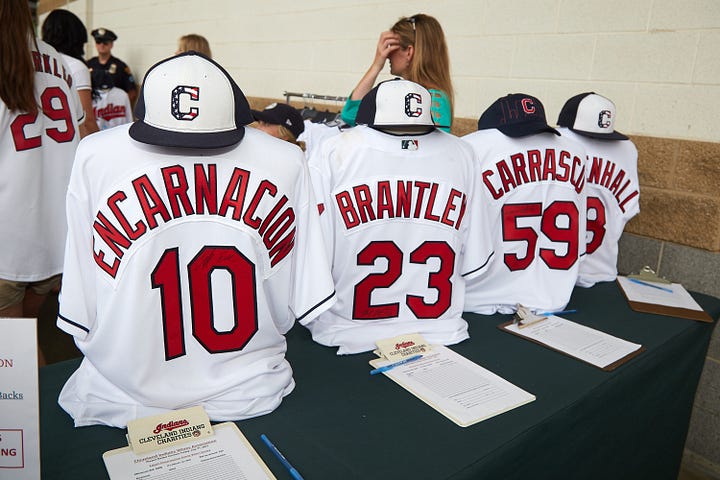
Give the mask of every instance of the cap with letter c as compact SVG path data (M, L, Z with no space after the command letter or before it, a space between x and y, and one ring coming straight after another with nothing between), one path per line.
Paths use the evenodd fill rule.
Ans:
M431 114L431 96L429 90L414 82L399 78L395 78L380 83L366 94L362 99L357 112L356 123L378 129L411 129L419 131L428 131L436 127Z
M135 110L136 121L129 129L130 136L137 141L158 146L196 148L219 148L228 147L241 141L245 132L244 127L254 121L247 99L227 71L212 59L194 51L188 51L160 62L151 67L146 74Z
M558 126L566 127L580 135L592 138L606 140L625 140L629 138L625 135L614 130L616 114L616 108L613 102L609 99L593 92L587 92L576 95L567 100L561 111L557 122Z
M520 137L545 132L561 135L558 131L551 127L547 123L543 104L537 98L527 94L519 93L514 93L498 99L482 114L478 121L478 130L495 129L510 137Z

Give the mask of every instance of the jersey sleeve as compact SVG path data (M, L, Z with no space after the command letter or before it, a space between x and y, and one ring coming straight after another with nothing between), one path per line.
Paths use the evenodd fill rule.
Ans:
M88 191L84 186L80 165L76 157L76 162L72 170L66 202L68 229L63 270L63 279L57 325L62 330L80 340L84 340L92 329L95 323L96 290L94 280L94 274L95 270L92 259L93 248L91 231L92 227L89 211Z
M334 284L331 272L321 229L317 206L310 179L308 167L304 165L300 188L304 202L298 213L298 230L296 235L295 272L294 284L290 302L291 309L298 321L302 324L309 322L333 305L336 300Z
M478 189L478 178L476 169L472 168L472 186L469 191L464 219L468 222L466 229L466 235L464 239L464 250L461 276L467 279L475 278L480 276L487 271L491 261L493 260L495 249L493 232L497 226L492 224L492 216L482 200L482 195ZM477 164L474 150L468 149L473 161L473 165Z
M452 113L449 99L446 93L442 91L434 89L430 89L431 97L432 99L431 112L434 123L438 126L439 129L449 133L452 122Z

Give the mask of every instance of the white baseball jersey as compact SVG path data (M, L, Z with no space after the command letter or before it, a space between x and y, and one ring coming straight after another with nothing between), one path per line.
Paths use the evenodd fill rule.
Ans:
M480 273L492 254L489 232L475 232L472 223L474 181L472 151L458 138L439 131L417 136L398 136L386 134L364 126L358 126L324 142L317 157L309 159L316 196L322 203L321 221L327 240L338 299L336 304L314 320L301 322L309 328L315 341L328 346L339 346L338 354L357 353L373 349L377 340L408 333L421 333L430 343L453 344L468 338L467 323L462 318L465 277Z
M172 149L141 144L129 138L127 124L86 137L79 148L68 191L68 238L58 326L75 337L76 344L86 357L65 385L58 403L75 419L75 426L101 423L121 427L132 419L171 409L202 405L213 421L238 420L271 412L294 387L290 365L285 359L285 334L297 319L311 318L333 303L334 290L305 160L300 148L246 127L244 139L234 147L214 150Z
M31 46L35 72L35 94L40 110L35 114L9 111L5 103L0 103L0 202L3 206L0 211L0 278L17 281L37 281L61 273L66 230L65 205L64 201L75 152L79 139L78 122L84 120L84 114L68 68L57 50L38 39L38 52Z
M617 273L618 244L626 223L639 212L639 184L637 170L637 149L630 140L600 140L579 135L567 128L561 127L557 129L563 136L582 144L587 152L586 190L587 196L587 238L586 255L581 263L577 285L588 288L598 282L615 281Z
M512 313L520 303L534 310L558 310L564 308L568 302L577 278L580 260L585 251L585 225L586 205L584 192L586 153L579 144L550 133L541 133L519 138L512 138L495 129L477 131L463 137L475 150L478 160L476 172L478 189L482 196L482 203L495 239L496 255L486 274L467 283L465 310L483 314Z
M78 90L90 90L92 89L90 73L89 69L85 63L71 56L65 54L61 54L64 61L68 66L73 79L73 86Z
M109 89L102 89L98 90L98 96L93 96L92 103L99 130L103 130L127 123L133 122L132 107L128 95L123 89L113 87Z
M310 158L313 154L326 139L337 135L341 133L341 130L336 126L328 126L327 124L319 123L314 123L309 120L304 120L304 131L298 136L298 140L305 142L305 152L306 158Z

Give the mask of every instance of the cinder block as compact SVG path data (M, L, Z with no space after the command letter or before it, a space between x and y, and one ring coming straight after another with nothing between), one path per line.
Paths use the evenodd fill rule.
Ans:
M708 411L696 406L693 410L690 423L689 430L685 446L686 449L716 464L720 464L720 423L720 415Z
M592 74L592 78L600 80L620 79L627 81L674 83L690 83L694 54L697 43L697 34L693 32L664 32L650 33L644 32L628 34L608 34L598 35Z
M583 79L589 78L593 67L592 62L595 39L588 35L525 35L518 38L518 44L511 75L515 77L535 79L539 78L564 80ZM563 62L558 62L557 58L562 58Z
M623 233L619 242L617 267L620 274L625 275L639 272L643 267L648 266L657 272L662 242L657 240L627 233Z
M602 2L592 1L575 1L569 2L563 2L558 14L558 31L572 33L581 32L634 32L645 31L652 6L652 0L635 0L631 2L624 0L607 0Z
M653 137L637 136L631 136L631 139L634 143L638 151L638 175L641 188L641 198L643 197L643 187L653 187L666 189L673 188L676 179L675 168L677 153L677 140Z
M716 28L720 23L720 3L715 0L696 0L679 3L677 0L654 0L653 7L649 24L649 28L653 30L658 29L685 29Z
M481 17L484 30L489 34L511 35L516 34L549 33L555 33L556 18L559 1L555 0L514 0L510 3L506 0L485 0L486 9Z
M693 82L699 83L716 84L720 75L720 64L717 60L718 45L720 45L720 33L716 24L713 31L701 32L698 47L697 55L695 61L693 77Z
M717 220L720 216L720 199L704 197L646 187L641 190L640 206L641 210L640 214L631 220L626 227L627 232L712 251L717 250L718 243L717 232Z
M684 141L678 141L678 153L675 174L677 180L675 185L677 189L689 192L693 192L707 196L720 197L720 143Z
M695 408L701 408L717 416L720 415L720 402L717 401L720 399L720 362L708 359L705 363L699 383L694 402Z
M717 280L720 269L720 253L707 251L671 243L666 243L663 251L659 269L660 274L673 281L681 283L688 289L715 296L720 298L720 285ZM717 224L713 229L718 232ZM718 234L714 235L717 239Z

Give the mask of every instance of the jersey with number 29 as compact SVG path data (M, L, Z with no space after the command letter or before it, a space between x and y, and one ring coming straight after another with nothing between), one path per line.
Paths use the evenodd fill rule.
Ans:
M29 282L45 279L62 272L64 241L66 233L65 194L79 138L78 123L83 120L84 114L68 68L57 50L37 39L38 50L31 46L33 62L35 70L34 83L38 113L11 112L4 103L0 103L0 223L0 279Z
M467 323L461 318L466 277L479 273L492 255L490 240L483 241L484 230L475 233L469 212L474 206L473 154L469 147L454 136L438 131L416 136L401 136L386 134L365 126L359 126L323 142L318 156L310 159L312 178L317 197L324 207L321 219L331 256L333 274L339 299L335 305L311 322L305 322L315 340L324 345L339 346L338 354L356 353L373 349L376 341L408 333L421 333L430 343L455 344L467 338Z
M334 291L304 157L300 149L248 127L242 141L234 147L212 150L173 149L141 144L129 138L127 125L96 133L80 145L68 192L69 231L58 326L73 335L85 358L60 393L59 404L81 425L100 423L121 427L134 418L193 405L202 405L213 420L237 420L271 412L293 388L292 370L285 358L285 334L297 319L313 317L333 303Z
M516 138L506 136L496 129L485 129L462 137L475 149L479 161L476 171L485 214L489 220L496 244L496 255L486 274L467 283L465 310L483 314L515 312L517 303L536 310L559 310L565 307L569 300L578 275L580 261L585 252L585 175L586 153L579 144L547 132Z

